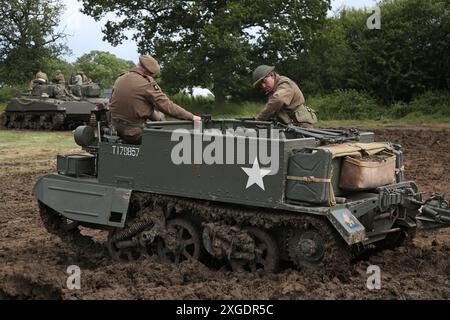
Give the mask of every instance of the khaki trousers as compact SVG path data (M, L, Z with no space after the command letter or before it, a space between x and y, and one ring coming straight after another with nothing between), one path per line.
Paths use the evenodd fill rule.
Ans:
M142 136L144 127L144 124L136 124L126 123L125 121L112 119L112 123L116 130L120 138L124 140L126 143L131 144L141 144L142 140Z

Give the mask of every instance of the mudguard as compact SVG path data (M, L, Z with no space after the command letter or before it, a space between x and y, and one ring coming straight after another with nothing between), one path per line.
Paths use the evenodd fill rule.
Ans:
M40 178L33 189L33 195L40 201L65 217L74 221L118 227L123 227L125 223L131 194L131 189L120 188L104 185L99 185L97 180L92 178L83 179L54 174L50 174Z

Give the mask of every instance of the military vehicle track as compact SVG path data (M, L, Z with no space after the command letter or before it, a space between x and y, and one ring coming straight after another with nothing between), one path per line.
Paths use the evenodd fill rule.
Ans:
M1 126L5 128L25 129L40 130L58 130L63 128L65 123L65 115L61 112L47 112L43 113L35 112L29 112L27 113L6 113L1 115Z
M207 262L213 256L224 264L228 264L236 271L255 271L259 269L269 272L279 271L280 259L288 260L298 268L326 266L327 269L346 269L353 256L342 239L341 240L325 217L278 211L276 213L258 208L235 207L214 202L193 200L185 198L136 192L132 196L128 221L124 229L114 228L109 232L107 247L112 258L118 260L136 260L143 257L156 254L163 260L178 263L190 258ZM58 236L65 241L80 247L93 245L88 236L80 235L77 223L67 223L67 219L40 203L41 216L44 225L49 232ZM205 242L210 244L208 248L204 248L204 237L210 238Z

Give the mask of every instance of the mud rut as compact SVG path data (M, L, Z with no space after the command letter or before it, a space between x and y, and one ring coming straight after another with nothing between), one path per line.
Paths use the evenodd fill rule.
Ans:
M289 269L277 274L235 273L225 270L212 270L197 262L185 262L180 265L163 264L155 257L131 263L111 261L103 245L107 234L102 231L82 230L97 239L98 244L82 251L63 242L57 237L46 232L40 221L37 204L31 194L32 186L38 177L55 169L50 154L47 168L40 167L31 173L12 173L3 166L14 166L14 163L1 164L0 177L0 299L202 299L374 299L379 298L412 299L450 299L450 230L419 232L412 245L377 253L352 265L345 275L328 271L297 271ZM379 141L390 140L401 144L405 153L407 178L416 180L422 191L429 192L433 190L444 192L450 196L450 184L446 174L450 171L450 132L446 130L375 130ZM381 290L370 291L366 288L367 268L371 263L381 267ZM71 265L78 265L81 269L81 290L66 289L67 268ZM22 166L24 159L16 159Z

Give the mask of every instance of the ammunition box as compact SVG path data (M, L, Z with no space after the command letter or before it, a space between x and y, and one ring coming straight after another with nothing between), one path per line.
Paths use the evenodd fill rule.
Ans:
M94 156L75 154L69 155L57 155L57 170L59 174L70 176L92 175L95 173L95 158Z

